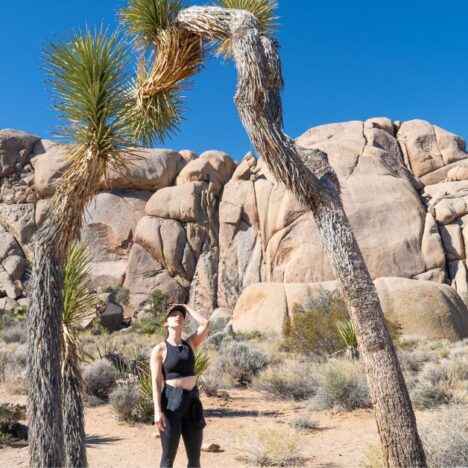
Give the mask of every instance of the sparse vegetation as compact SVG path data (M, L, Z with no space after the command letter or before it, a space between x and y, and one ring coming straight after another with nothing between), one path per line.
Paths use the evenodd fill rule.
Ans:
M103 399L106 399L112 391L115 385L119 375L114 366L106 359L99 359L85 366L83 370L83 375L84 389L87 394Z
M312 366L296 361L287 361L279 365L267 367L255 380L254 383L255 388L266 391L272 396L280 399L303 400L310 398L316 394L318 384L315 370Z
M315 420L314 420L307 416L300 416L290 421L289 425L294 429L300 431L307 431L317 429L319 429L319 423Z
M304 459L300 457L301 439L301 432L294 429L287 425L282 426L272 423L258 425L252 425L244 429L237 437L237 448L240 453L239 460L258 466L304 466Z
M24 419L26 414L26 407L23 405L5 403L1 403L0 406L0 446L13 444L19 440L23 440L27 439L27 427L24 425L19 423L19 420Z
M318 384L316 393L311 402L312 408L316 410L322 410L334 408L344 409L348 411L360 408L366 408L371 406L365 375L363 371L360 363L346 360L335 360L318 366Z
M429 467L459 467L468 466L468 412L466 406L457 407L457 405L449 408L445 408L435 413L429 422L423 426L421 435L423 440Z
M225 372L233 378L238 384L245 385L250 384L254 376L267 366L270 360L267 354L260 349L246 343L234 341L223 345L220 351L220 357L218 361L218 367L221 372Z

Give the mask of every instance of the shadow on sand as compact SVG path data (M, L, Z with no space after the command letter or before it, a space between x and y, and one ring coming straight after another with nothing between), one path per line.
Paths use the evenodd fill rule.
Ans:
M111 444L119 441L123 439L116 437L111 437L95 435L87 435L86 438L86 445L87 447L91 447L96 445Z

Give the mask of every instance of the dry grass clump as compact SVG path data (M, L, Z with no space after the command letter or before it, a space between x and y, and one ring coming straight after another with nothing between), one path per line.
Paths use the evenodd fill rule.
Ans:
M350 411L359 408L367 408L371 406L371 403L364 372L359 362L343 360L334 360L324 364L317 366L317 380L318 384L315 396L311 400L311 406L313 410L323 410L335 408Z
M10 326L3 328L0 332L0 339L7 343L25 343L27 339L27 328L24 323L15 323Z
M468 340L451 343L446 340L437 341L424 341L414 342L410 348L400 352L399 356L414 406L419 409L429 409L448 404L468 404Z
M315 395L317 391L318 383L316 376L315 367L303 362L288 360L278 365L269 367L258 376L254 381L254 388L268 392L268 394L276 398L295 401L307 399Z
M312 419L308 416L300 416L290 421L289 425L294 429L300 431L306 431L315 430L319 429L319 425L318 421Z
M251 424L247 427L237 436L236 440L237 450L241 453L237 460L257 466L304 466L304 459L300 456L301 440L302 436L300 432L287 425L281 425L271 422L258 424Z
M466 406L453 406L442 410L435 413L432 419L422 427L421 434L429 467L457 467L468 466L468 412Z

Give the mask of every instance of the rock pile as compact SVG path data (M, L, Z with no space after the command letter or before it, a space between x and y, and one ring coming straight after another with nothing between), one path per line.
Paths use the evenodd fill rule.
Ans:
M239 163L221 151L208 151L198 156L188 150L147 149L138 151L129 173L124 176L110 172L86 213L82 238L90 247L93 258L91 274L96 287L125 287L131 292L127 312L135 310L156 287L176 301L187 302L209 314L217 307L233 309L243 291L253 283L318 283L334 279L328 259L322 250L311 213L297 202L271 175L262 160L248 152ZM466 262L468 235L468 157L462 138L424 121L393 122L385 117L366 120L324 125L310 129L295 140L298 145L325 151L341 182L344 204L373 278L396 277L450 285L462 297L468 293ZM66 167L64 146L14 130L0 130L0 308L13 308L23 297L33 234L43 221L48 200L54 191L54 183Z

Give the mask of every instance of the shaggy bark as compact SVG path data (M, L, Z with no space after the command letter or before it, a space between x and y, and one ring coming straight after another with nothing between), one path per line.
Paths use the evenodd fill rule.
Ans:
M390 466L426 466L425 456L417 430L416 422L410 399L376 291L344 210L340 196L339 182L324 153L299 147L282 131L282 110L280 93L283 83L277 45L268 37L261 34L257 19L248 12L240 10L227 10L215 7L194 7L183 10L178 16L177 21L180 27L197 35L213 40L231 38L234 59L238 73L238 83L235 101L243 124L254 146L277 179L282 182L303 204L311 209L317 224L322 244L328 253L335 275L341 283L342 290L357 337L371 395L386 463Z
M84 414L82 398L83 392L83 383L81 371L79 364L80 360L75 348L73 346L69 346L65 353L62 372L63 386L63 412L64 434L65 456L65 467L83 467L87 466L87 461L85 441Z
M30 466L39 467L63 466L63 438L61 404L61 370L60 366L61 344L61 320L63 307L62 300L62 280L61 261L56 255L53 247L44 239L39 239L36 243L34 248L35 258L32 271L30 289L31 290L29 315L28 354L28 382L29 386L28 399L29 440Z
M62 268L64 256L70 245L79 238L86 204L90 201L106 172L107 163L98 151L87 150L85 156L73 158L70 166L61 178L51 203L46 222L36 234L34 259L31 278L31 292L29 322L28 376L30 384L28 399L28 411L30 426L29 437L30 466L64 466L64 446L62 404L61 363L63 296ZM70 409L78 417L66 420L67 443L72 445L66 447L66 454L82 453L86 452L83 413L78 410L82 405L80 393L75 392L74 397L80 401L76 403L76 409ZM76 377L79 372L79 367L69 374L69 378ZM75 382L73 391L79 388L79 383ZM68 408L65 408L65 414L69 416ZM65 388L66 396L70 389Z

